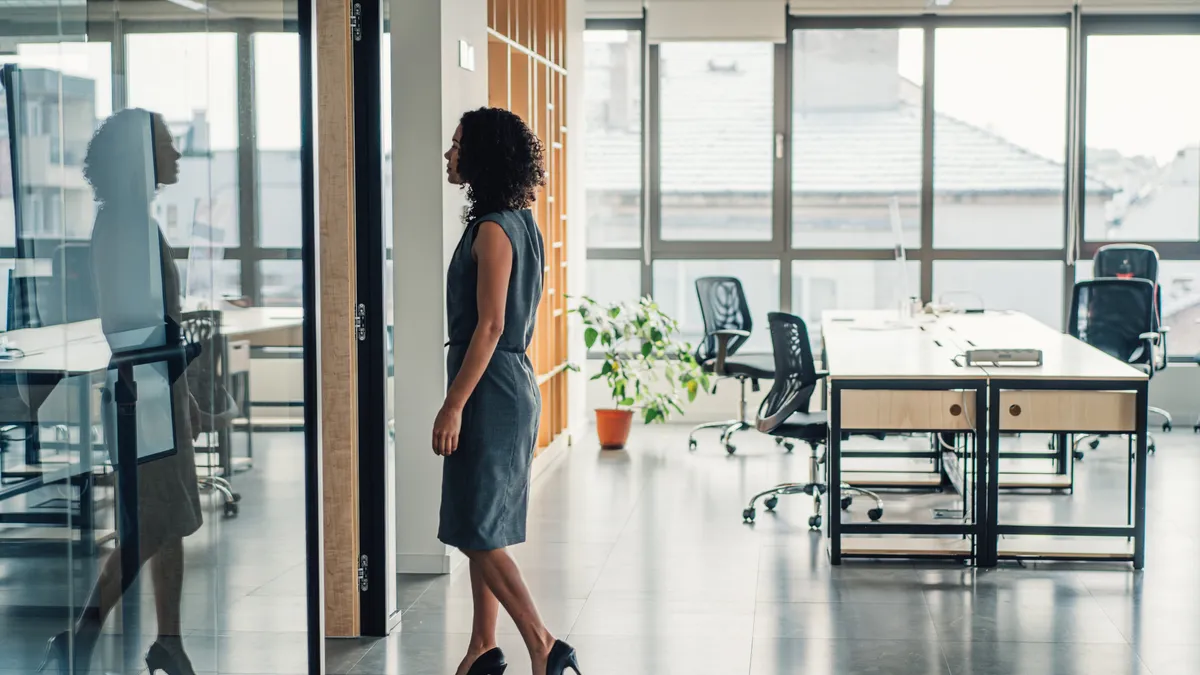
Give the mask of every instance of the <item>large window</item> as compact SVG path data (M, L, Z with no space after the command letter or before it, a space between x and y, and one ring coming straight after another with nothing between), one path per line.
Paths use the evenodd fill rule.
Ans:
M1086 160L1089 173L1105 185L1104 199L1085 202L1085 238L1090 241L1142 241L1159 242L1200 240L1200 89L1181 80L1184 64L1200 63L1200 35L1089 35L1086 42Z
M588 171L589 293L607 299L632 299L646 289L696 337L700 328L693 280L700 275L741 276L760 329L764 314L783 306L814 324L829 309L893 309L904 295L966 307L1021 310L1052 326L1062 327L1071 292L1069 263L1083 276L1097 247L1108 241L1151 243L1158 249L1171 356L1184 360L1200 353L1200 92L1180 79L1180 64L1200 63L1200 19L1085 16L1076 37L1066 15L976 18L929 15L894 19L792 18L787 44L669 42L647 47L650 69L640 69L641 22L589 22L588 43ZM904 282L891 250L902 242L909 260ZM749 350L769 350L768 336L757 329ZM650 73L638 91L624 78L636 71ZM651 117L634 125L643 98ZM598 190L592 183L614 186L618 174L622 192ZM789 78L776 73L777 63L790 67ZM612 119L621 120L618 145Z
M699 241L727 240L766 241L772 238L774 132L773 127L773 45L761 43L667 43L659 48L660 110L661 237L666 240Z
M642 34L639 30L594 30L585 32L586 122L586 196L588 245L597 248L635 248L641 245L643 162Z

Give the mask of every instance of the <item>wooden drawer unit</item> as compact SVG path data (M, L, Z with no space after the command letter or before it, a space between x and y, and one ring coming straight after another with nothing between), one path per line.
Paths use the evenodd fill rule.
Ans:
M854 390L846 389L841 392L841 426L843 430L916 431L968 431L974 429L974 424L978 419L975 412L975 391L871 390Z
M1000 430L1005 431L1062 431L1132 433L1136 428L1136 394L1132 392L1108 391L1036 391L1015 390L1000 392Z

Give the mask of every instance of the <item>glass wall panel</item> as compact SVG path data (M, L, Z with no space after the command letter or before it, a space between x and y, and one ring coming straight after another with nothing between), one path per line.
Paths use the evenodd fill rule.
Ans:
M664 43L660 48L661 237L665 240L719 240L766 241L771 239L774 151L773 111L774 45L767 43L679 43Z
M751 338L743 346L740 353L771 353L771 344L766 314L777 310L780 304L779 291L780 264L775 260L656 260L653 266L654 281L653 296L664 312L679 321L683 339L695 345L704 337L704 326L695 285L697 279L707 276L732 276L740 279L752 314L753 328Z
M1064 312L1063 263L1058 261L1012 261L940 260L934 262L933 298L936 303L955 305L960 308L980 308L990 310L1015 310L1025 313L1049 326L1059 329L1063 327Z
M1084 235L1088 241L1197 241L1200 237L1200 90L1181 84L1175 64L1194 63L1200 58L1200 35L1092 35L1087 38L1085 118L1086 163L1089 176L1107 186L1103 199L1086 201Z
M299 89L253 82L252 33L296 30L295 4L276 0L209 11L204 4L147 0L135 3L19 2L0 10L0 423L0 673L35 673L46 656L47 673L158 673L309 672L303 417L302 322L297 280L289 278L271 295L281 309L253 305L258 289L255 243L242 233L259 195L254 164L254 100L282 100L294 110L300 107ZM301 200L298 193L286 204L293 209L292 234L299 241ZM272 272L299 275L299 259L276 260L296 267Z
M1051 28L940 28L936 29L934 149L934 239L939 248L980 249L1056 249L1064 246L1065 218L1068 29ZM1088 184L1088 195L1101 196L1104 187L1094 182Z
M794 30L792 176L792 212L793 246L797 248L892 248L897 244L891 225L891 203L899 205L905 247L920 247L920 205L924 60L922 29L851 29L847 30Z
M610 30L589 30L584 33L584 64L586 81L585 146L587 171L585 175L588 245L595 248L632 248L641 246L643 170L642 31Z

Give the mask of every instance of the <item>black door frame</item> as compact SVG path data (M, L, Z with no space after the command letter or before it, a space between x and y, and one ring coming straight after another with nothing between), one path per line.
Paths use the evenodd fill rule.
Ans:
M355 0L352 7L354 132L356 223L356 248L359 427L359 550L360 632L364 636L385 637L399 615L389 614L388 543L388 481L387 402L386 315L385 299L386 247L383 217L383 167L381 53L383 23L382 0Z

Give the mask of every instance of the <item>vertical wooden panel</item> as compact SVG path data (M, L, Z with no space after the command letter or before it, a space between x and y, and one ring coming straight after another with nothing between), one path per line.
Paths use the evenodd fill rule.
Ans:
M350 0L316 0L316 39L317 169L320 323L320 377L325 577L325 616L327 636L359 636L359 595L356 582L358 565L357 358L354 331L354 300L356 296L352 70L352 47L350 39Z
M489 94L489 106L510 109L510 72L510 48L506 43L494 38L489 38L488 47L488 58L489 78L488 82Z
M566 225L567 221L566 188L566 74L561 66L565 58L565 0L490 0L494 5L493 35L489 47L489 96L491 105L506 107L524 119L545 146L547 179L532 208L545 242L544 289L529 355L539 376L543 407L538 443L540 452L565 430L567 422L567 377L561 369L567 358L567 295Z

